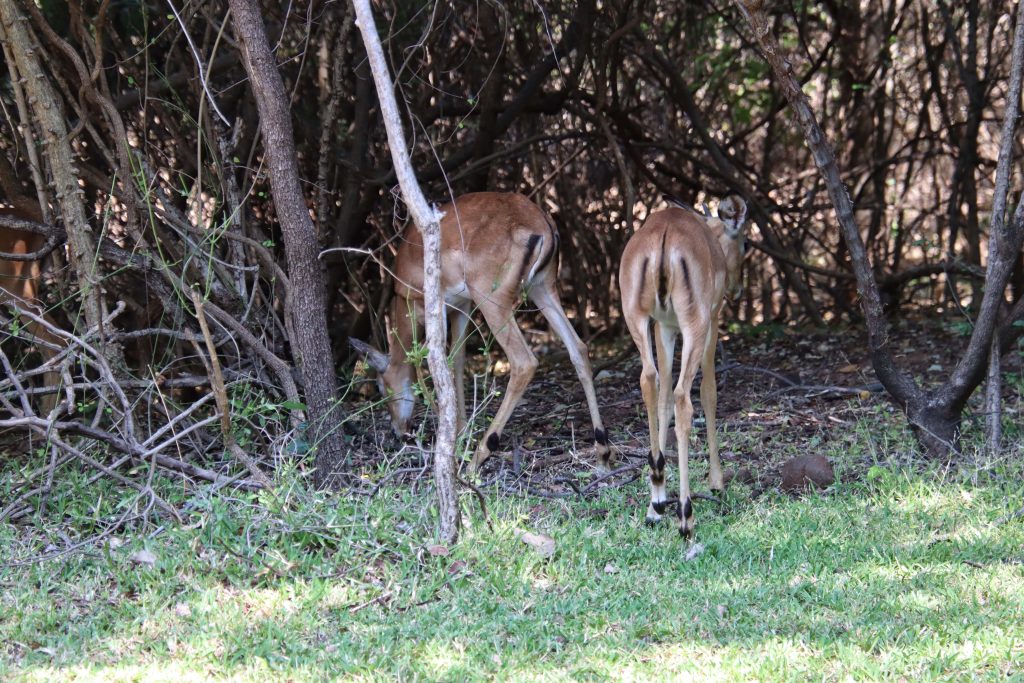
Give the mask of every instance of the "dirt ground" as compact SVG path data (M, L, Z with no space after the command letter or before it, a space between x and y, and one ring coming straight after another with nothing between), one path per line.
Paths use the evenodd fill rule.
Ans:
M916 457L903 417L876 380L869 358L866 334L860 329L811 330L774 326L723 334L718 356L718 416L721 452L726 471L748 467L756 478L755 491L777 485L779 467L795 455L819 454L843 460L838 473L844 478L859 478L874 463L908 461ZM617 454L618 475L599 481L587 478L593 471L591 428L582 390L565 351L542 332L532 331L527 335L542 364L502 437L503 453L487 461L482 472L485 485L497 483L510 491L526 489L537 495L562 498L585 493L597 486L625 483L643 475L647 452L646 416L639 388L640 361L628 335L603 334L589 344L602 416ZM924 383L938 383L954 364L968 340L959 327L935 318L894 323L893 340L897 365ZM403 444L389 434L386 412L381 407L363 412L346 426L355 460L393 457L397 465L416 475L433 425L426 424L418 445ZM698 491L706 462L705 429L700 406L698 377L693 386L697 443L691 450L691 470ZM507 367L499 351L490 355L499 390L504 386ZM1014 387L1004 385L1007 412L1015 412L1021 400ZM484 372L484 358L471 352L466 374ZM964 430L980 429L980 420L969 413L965 417ZM1013 354L1007 371L1020 373L1020 354ZM490 400L483 411L492 416L499 400ZM467 383L467 401L472 404L473 388ZM477 396L486 393L478 380ZM417 416L425 414L421 401Z

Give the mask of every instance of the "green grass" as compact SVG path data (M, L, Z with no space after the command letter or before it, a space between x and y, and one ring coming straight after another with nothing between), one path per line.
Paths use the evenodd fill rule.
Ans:
M1024 679L1024 520L999 521L1022 505L1021 472L1004 463L963 485L968 476L936 468L921 472L874 466L866 483L841 483L827 494L795 499L771 493L751 500L742 486L729 493L727 510L699 505L697 533L705 552L686 563L687 547L668 520L653 529L643 525L646 489L640 482L584 502L490 497L492 532L473 506L461 543L446 556L431 556L429 500L402 487L383 490L368 506L364 498L314 496L294 488L278 495L199 499L183 525L140 537L118 536L126 545L98 547L44 563L0 569L0 679L7 680L405 680L737 680ZM60 530L40 524L33 527L0 526L0 563L40 551ZM542 559L517 539L518 529L548 534L558 541L554 557ZM117 516L115 493L106 490L107 503L81 503L81 511ZM155 567L136 566L127 558L142 547L157 555Z

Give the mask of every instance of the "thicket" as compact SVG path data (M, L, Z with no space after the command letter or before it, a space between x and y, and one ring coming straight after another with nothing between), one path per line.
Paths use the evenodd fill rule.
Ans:
M395 236L407 221L351 5L344 2L262 2L261 16L287 95L301 194L314 226L303 253L322 254L316 263L295 262L269 179L276 140L267 137L227 1L146 3L139 0L1 0L0 226L26 238L19 261L47 259L38 295L44 311L5 295L1 425L6 451L41 450L43 466L21 472L0 521L31 515L64 468L85 466L138 492L139 500L175 516L142 473L160 470L218 486L260 487L270 471L315 451L319 483L340 487L357 483L342 442L346 405L308 396L349 372L348 336L380 340ZM785 85L763 55L765 35L777 41L836 159L886 320L954 310L974 336L960 358L984 364L991 344L1009 351L1024 330L1019 160L1014 124L1021 64L1012 57L1017 10L1011 2L803 2L751 7L754 17L727 3L639 1L519 3L382 3L376 9L421 184L434 201L485 188L522 191L555 216L563 240L562 297L583 336L621 333L615 276L624 241L668 193L692 203L737 192L749 201L754 227L741 292L727 314L742 325L864 325L855 264L821 172L790 111ZM965 393L930 423L906 396L895 394L934 451L954 446L963 403L984 377L959 366L948 370ZM329 354L300 356L310 326L297 323L311 293L294 284L302 267L323 279ZM996 229L1006 231L999 249L1001 280L985 280ZM982 298L995 282L1004 283L983 308ZM937 387L922 387L923 408ZM996 182L1002 144L1005 175ZM972 326L984 314L988 331Z

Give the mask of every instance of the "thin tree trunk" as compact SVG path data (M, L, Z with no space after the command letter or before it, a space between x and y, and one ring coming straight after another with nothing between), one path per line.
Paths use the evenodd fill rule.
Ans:
M333 475L341 470L344 451L337 425L340 420L340 411L335 390L336 381L327 329L324 278L319 266L316 234L300 184L288 96L267 39L264 25L254 0L228 0L234 28L241 44L244 63L258 107L273 200L283 236L292 296L295 338L291 340L298 357L316 452L316 483L320 488L334 484Z
M441 293L439 212L428 204L420 188L408 154L403 128L387 64L375 25L369 0L353 0L357 17L357 24L362 35L375 83L398 181L414 221L423 236L425 320L429 367L433 380L438 406L438 424L434 448L434 470L439 506L439 537L443 542L453 543L457 540L461 521L456 492L454 455L456 431L456 412L454 384L445 349L445 311Z
M754 35L782 90L802 130L815 162L825 181L845 241L849 251L867 324L870 352L876 374L889 393L905 406L919 391L912 379L896 369L889 346L889 327L883 311L878 290L864 244L855 221L852 201L841 178L833 150L820 127L794 74L792 65L782 53L774 36L761 2L757 0L734 0L753 30Z
M872 362L879 379L888 391L905 409L922 445L933 454L955 450L961 413L968 398L984 378L986 363L1014 260L1024 238L1020 204L1012 221L1005 220L1013 140L1019 108L1022 73L1024 69L1024 1L1018 4L1010 78L994 194L985 291L968 347L943 386L923 392L912 379L897 369L888 346L889 329L881 307L878 289L864 245L854 220L852 203L840 176L834 154L793 74L792 66L782 53L770 28L760 0L734 0L746 18L801 127L816 164L825 180L843 236L850 253L866 319Z
M990 456L996 456L1000 449L1002 436L1001 427L1001 371L1000 362L1001 356L998 338L994 337L990 352L986 386L985 406L986 420L986 439L987 449Z

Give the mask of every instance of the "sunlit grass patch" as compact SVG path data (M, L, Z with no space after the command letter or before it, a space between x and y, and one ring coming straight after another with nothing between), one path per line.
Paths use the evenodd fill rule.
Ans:
M0 678L32 680L476 680L496 677L513 680L675 680L940 679L975 676L1019 676L1024 632L1024 533L1020 521L1004 519L1021 504L1018 471L1007 469L968 486L954 470L886 466L863 480L841 481L827 492L796 499L771 491L751 500L745 487L732 490L721 507L703 501L698 508L698 539L705 549L691 561L672 524L644 526L645 485L640 482L587 499L547 502L522 497L490 496L490 526L473 506L460 545L432 554L429 491L415 495L407 488L384 489L373 499L310 495L295 487L285 496L240 494L234 502L214 498L194 507L184 525L136 538L125 532L123 547L98 546L51 562L0 569ZM550 535L557 545L553 556L544 558L518 539L522 530ZM25 552L28 528L0 527L4 553ZM155 555L153 567L132 563L129 555L144 547Z

